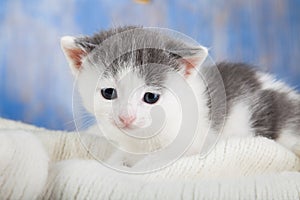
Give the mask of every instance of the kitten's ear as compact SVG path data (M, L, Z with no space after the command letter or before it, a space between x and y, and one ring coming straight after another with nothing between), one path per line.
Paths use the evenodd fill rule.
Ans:
M65 36L61 38L61 45L62 49L74 75L76 75L82 68L82 59L91 51L91 47L87 46L84 42L79 42L78 43L77 38L70 36Z
M184 75L186 77L190 76L193 72L195 72L197 67L202 66L200 65L204 62L208 55L208 50L206 47L202 46L193 46L195 47L186 48L179 50L178 50L174 52L178 57L178 61L183 65Z

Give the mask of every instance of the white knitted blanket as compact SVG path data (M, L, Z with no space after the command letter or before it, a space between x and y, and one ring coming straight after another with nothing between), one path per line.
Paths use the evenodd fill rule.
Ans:
M230 200L239 199L292 199L300 199L300 159L283 147L270 140L262 138L232 139L218 143L208 156L201 160L198 156L182 158L172 165L162 170L144 175L137 175L123 174L104 167L91 156L81 145L77 134L57 131L51 131L12 121L0 119L0 199L140 199L226 199ZM81 138L87 146L99 158L106 158L112 153L107 142L101 138L87 134Z

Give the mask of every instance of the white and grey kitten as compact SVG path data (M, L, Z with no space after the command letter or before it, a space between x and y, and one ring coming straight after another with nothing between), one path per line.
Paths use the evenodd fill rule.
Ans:
M220 63L216 64L219 73L219 77L212 71L213 67L200 67L208 55L206 47L188 44L179 39L170 37L161 32L149 28L131 27L121 27L103 31L92 36L82 37L74 37L66 36L61 39L62 48L72 70L78 81L78 86L84 105L89 112L93 113L100 123L100 128L103 134L118 144L127 151L137 153L151 152L163 148L172 142L180 129L182 118L182 110L175 93L181 93L181 97L189 98L184 85L188 84L195 95L199 124L196 135L200 135L210 129L208 137L215 138L221 130L221 138L235 137L262 136L275 140L284 146L299 154L300 128L300 95L282 82L277 81L270 75L254 70L251 66L241 63ZM199 153L203 144L197 137L186 153L188 155ZM157 106L163 108L163 114L152 112ZM220 108L212 108L212 100L215 105L220 104ZM220 95L223 89L226 96ZM140 138L151 135L146 139ZM222 84L218 80L221 76ZM189 102L188 98L183 102Z

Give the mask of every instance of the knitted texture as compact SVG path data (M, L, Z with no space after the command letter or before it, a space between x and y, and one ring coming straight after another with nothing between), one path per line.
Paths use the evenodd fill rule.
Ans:
M104 166L93 158L93 156L103 159L108 157L113 153L110 145L104 138L86 134L79 137L78 133L57 131L51 131L12 121L0 119L0 199L130 199L263 199L300 199L300 160L293 153L271 140L259 138L232 139L219 142L206 157L193 156L182 158L170 166L158 171L142 175L134 175L117 172Z

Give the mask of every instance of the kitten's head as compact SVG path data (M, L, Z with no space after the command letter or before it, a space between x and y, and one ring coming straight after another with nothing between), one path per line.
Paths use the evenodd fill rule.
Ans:
M199 66L203 62L207 55L207 49L201 46L197 46L186 43L180 40L169 36L162 31L157 31L154 29L134 27L122 27L100 32L90 37L74 37L66 36L61 39L62 48L65 54L73 73L77 78L79 91L82 97L85 106L89 112L93 113L104 127L114 128L133 133L138 137L138 130L150 130L146 127L152 127L150 131L155 129L162 132L167 128L169 132L171 126L176 127L180 118L180 104L173 93L177 91L183 90L181 81L185 81L193 75L196 66ZM165 122L165 128L160 129ZM164 113L160 112L161 107ZM154 108L158 108L156 113Z

